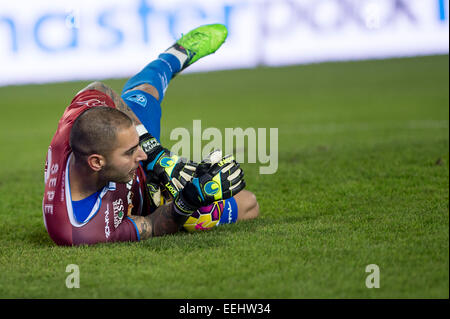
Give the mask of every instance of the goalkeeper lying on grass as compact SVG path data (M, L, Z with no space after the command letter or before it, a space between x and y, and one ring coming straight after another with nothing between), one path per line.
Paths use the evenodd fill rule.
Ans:
M227 31L223 25L206 25L195 29L183 36L173 45L126 83L121 97L101 82L93 82L76 95L62 117L48 150L45 174L45 191L43 201L43 210L45 227L53 241L59 245L73 245L120 241L139 241L151 237L174 233L182 229L188 219L205 212L214 214L219 224L254 218L260 213L255 196L250 192L243 190L245 186L242 169L232 156L215 159L210 158L199 164L174 156L159 144L160 132L161 102L170 79L197 60L216 51L226 39ZM165 191L165 201L160 200L160 189ZM191 229L205 229L201 222Z

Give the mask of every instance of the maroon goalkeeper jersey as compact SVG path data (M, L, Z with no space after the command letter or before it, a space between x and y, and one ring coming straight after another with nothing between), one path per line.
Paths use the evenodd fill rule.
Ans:
M96 90L87 90L76 95L60 120L55 134L48 149L45 171L45 189L42 207L45 226L52 240L59 245L93 244L103 242L126 241L139 241L139 236L135 223L127 216L134 215L146 215L149 205L149 201L145 186L145 175L143 169L139 167L133 180L126 184L122 184L111 182L100 191L95 204L86 220L81 222L76 220L72 207L69 174L69 160L72 154L69 144L70 131L75 120L82 112L91 107L102 106L115 107L113 101L105 94Z

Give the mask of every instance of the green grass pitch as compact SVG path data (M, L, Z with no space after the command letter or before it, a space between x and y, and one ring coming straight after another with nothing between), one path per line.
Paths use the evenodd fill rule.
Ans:
M233 128L279 128L278 172L272 175L259 175L259 164L243 164L246 175L247 189L255 193L260 203L261 215L257 220L219 227L210 232L195 234L181 233L137 243L102 244L90 247L58 247L49 239L43 224L41 208L45 154L60 117L76 92L89 82L0 87L1 114L0 119L0 298L449 298L449 57L441 56L339 63L331 63L279 68L267 68L181 75L171 83L163 104L162 143L170 147L175 141L168 140L171 130L176 127L192 128L193 119L202 119L202 127ZM67 264L78 264L80 271L80 288L68 289L65 284ZM380 288L368 289L365 284L368 264L378 264L380 272ZM124 79L104 81L119 92L124 83Z

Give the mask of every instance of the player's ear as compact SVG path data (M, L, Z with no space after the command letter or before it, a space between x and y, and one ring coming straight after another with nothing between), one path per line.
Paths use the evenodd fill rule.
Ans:
M105 166L106 162L105 157L99 154L91 154L87 159L88 164L91 169L98 172L99 171Z

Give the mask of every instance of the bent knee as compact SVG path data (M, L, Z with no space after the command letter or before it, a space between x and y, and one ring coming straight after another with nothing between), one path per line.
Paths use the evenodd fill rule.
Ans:
M159 93L155 87L149 84L145 83L143 84L141 84L130 89L125 92L126 93L130 91L136 90L140 90L145 92L153 96L157 100L159 101Z
M244 190L235 196L238 207L238 216L237 220L245 220L257 218L259 215L259 205L257 201L256 197L251 191Z

